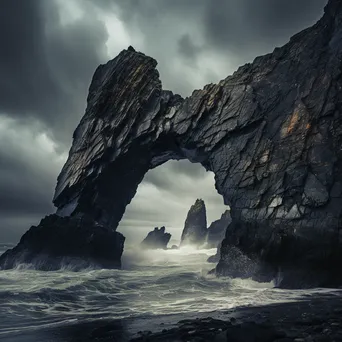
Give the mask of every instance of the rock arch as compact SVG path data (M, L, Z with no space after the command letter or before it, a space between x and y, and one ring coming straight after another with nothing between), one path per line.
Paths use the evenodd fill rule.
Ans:
M317 24L293 37L284 47L275 49L273 53L257 58L217 84L209 84L186 99L162 89L155 60L131 48L122 52L114 59L96 70L89 90L86 112L75 132L68 160L59 176L54 199L58 216L86 217L114 230L147 171L171 159L186 159L201 163L206 169L215 173L216 188L230 207L233 221L222 247L222 254L218 269L220 273L229 274L229 261L226 257L230 246L236 246L246 254L268 262L273 277L279 268L284 272L295 267L300 272L306 269L322 271L329 261L329 273L319 284L334 283L337 278L331 276L341 257L342 170L341 137L341 112L342 6L339 0L330 0L323 17Z

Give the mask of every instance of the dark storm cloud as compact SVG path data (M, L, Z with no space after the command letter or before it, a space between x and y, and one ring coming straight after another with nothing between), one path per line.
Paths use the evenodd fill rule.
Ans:
M218 1L206 1L205 11L203 17L203 27L207 45L216 48L230 51L244 59L256 57L258 53L263 53L267 50L271 50L276 46L285 42L294 34L315 22L320 17L323 12L323 8L328 0L257 0L232 0L228 1L220 1L217 7Z
M2 217L7 215L30 214L37 214L41 215L50 211L52 211L53 207L51 201L51 193L47 189L53 189L54 182L49 178L50 174L45 174L45 170L38 164L33 164L31 157L21 154L21 149L15 148L9 145L7 150L3 149L0 150L0 173L1 171L0 186L1 190L0 195L0 214Z
M58 9L54 1L1 0L0 5L0 41L2 48L0 56L0 111L21 120L36 119L43 123L50 132L61 143L70 143L72 133L84 109L87 90L92 75L96 67L107 59L105 45L108 35L103 23L97 19L92 13L85 13L79 20L63 25Z
M45 134L39 133L39 126L34 125L28 126L18 124L15 120L2 118L0 122L0 241L8 240L6 236L13 240L18 238L22 232L32 224L38 223L43 216L54 211L51 199L57 174L66 156L60 156L56 153L53 153L54 147Z
M271 52L275 47L285 44L293 34L312 24L320 18L327 0L192 0L183 1L154 0L135 1L105 0L96 4L107 11L112 11L121 18L129 32L133 35L138 32L143 35L144 41L142 45L137 47L158 60L164 86L183 95L189 95L194 87L198 87L198 82L194 81L194 77L184 68L192 62L191 68L198 68L197 72L201 73L203 85L208 82L217 81L231 73L240 65L250 61L259 55ZM200 61L200 57L204 57L210 55L211 66ZM215 58L224 62L217 67ZM178 64L174 66L176 61L183 63L183 67Z
M93 73L96 67L108 59L106 45L108 34L104 23L98 19L90 5L84 4L83 11L75 21L63 18L57 2L52 0L0 0L0 42L2 49L0 56L0 240L5 240L5 236L18 239L23 230L36 223L46 214L55 211L51 201L57 175L62 165L57 159L59 153L69 149L72 133L85 109L87 90ZM47 145L53 143L46 138L38 140L43 131L57 143L52 150L46 150Z
M187 59L193 63L196 63L197 59L197 55L200 53L201 49L202 48L194 44L189 34L184 34L178 41L178 50L179 54Z

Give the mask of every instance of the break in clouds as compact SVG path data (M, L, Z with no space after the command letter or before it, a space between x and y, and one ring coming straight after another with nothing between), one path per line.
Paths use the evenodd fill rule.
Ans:
M163 0L48 0L1 0L0 5L0 41L2 48L0 61L0 241L16 241L30 225L37 224L43 216L54 211L51 201L57 176L67 157L73 132L84 112L88 87L95 68L115 56L130 45L158 60L158 67L164 87L185 96L190 95L193 89L202 87L207 83L216 82L230 74L240 65L250 61L258 55L266 53L287 42L291 35L312 24L321 16L326 0ZM209 222L218 218L224 209L221 197L217 195L212 174L206 172L201 166L182 161L168 163L148 173L139 188L120 225L120 230L129 232L134 228L145 228L144 232L157 225L167 225L174 234L182 226L188 209L197 197L203 197L207 202Z

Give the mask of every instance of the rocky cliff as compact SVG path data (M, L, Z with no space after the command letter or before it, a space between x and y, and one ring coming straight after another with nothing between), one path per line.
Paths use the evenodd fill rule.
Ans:
M141 243L141 247L145 249L167 249L167 245L169 242L171 238L171 234L165 232L165 227L163 226L159 230L157 226L153 231L149 232L147 236Z
M207 228L206 209L204 201L201 199L197 199L194 205L192 205L187 215L187 216L181 238L180 246L189 245L194 245L199 246L204 244L206 239L207 233Z
M146 172L171 159L187 159L201 164L215 173L216 188L231 209L232 224L222 245L221 260L217 268L217 274L230 274L229 251L236 249L250 261L260 264L260 268L246 267L246 274L269 279L278 276L280 286L332 286L342 284L340 269L342 261L342 151L341 147L342 131L342 82L341 71L342 49L342 5L340 0L330 0L320 22L292 37L288 44L239 68L235 73L216 84L210 84L185 99L162 89L155 60L130 48L96 70L89 90L86 112L75 132L69 157L59 176L54 198L60 216L88 217L102 226L115 230Z
M220 219L213 222L212 222L207 231L207 247L210 248L215 248L219 246L223 240L225 236L228 225L230 224L232 220L231 221L230 211L226 210L222 215Z

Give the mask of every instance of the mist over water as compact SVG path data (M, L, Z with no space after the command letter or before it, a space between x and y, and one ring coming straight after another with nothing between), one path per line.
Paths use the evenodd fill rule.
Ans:
M140 319L158 317L169 314L188 315L195 317L200 313L224 310L240 306L292 301L311 294L328 290L316 290L290 291L274 289L272 283L262 284L249 280L217 278L207 272L215 266L206 262L209 256L215 254L216 250L198 250L186 247L179 250L154 250L142 251L138 249L127 249L123 255L123 270L94 270L90 269L78 272L66 269L53 272L44 272L31 269L29 265L20 265L14 270L0 271L0 341L23 341L18 336L34 336L27 341L35 340L35 334L46 328L56 328L82 322L92 322L105 319ZM1 244L0 254L10 246Z

